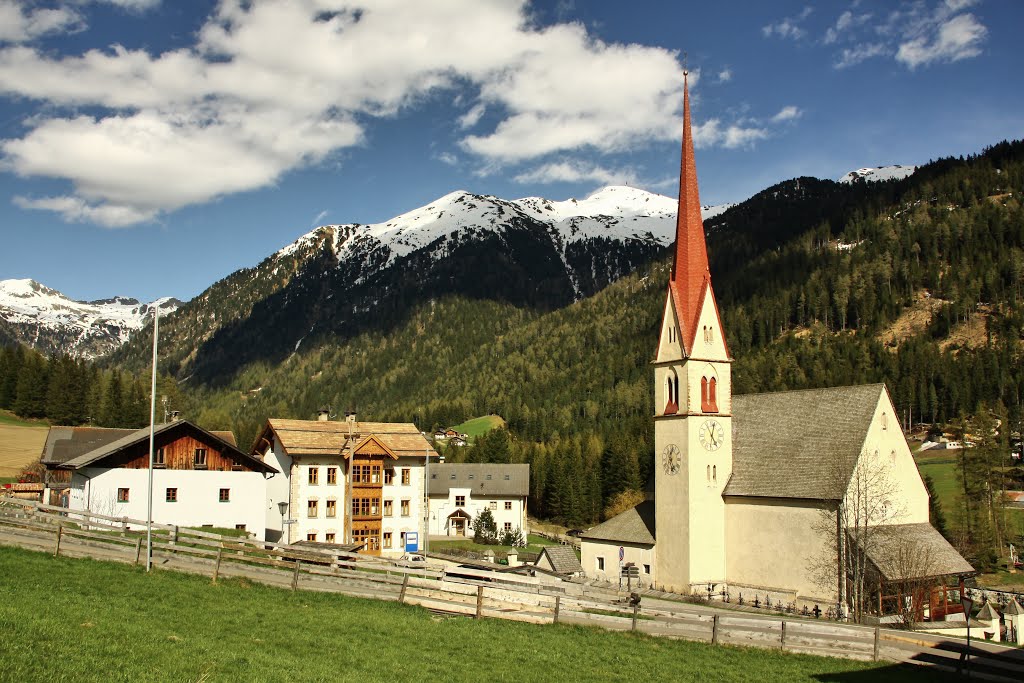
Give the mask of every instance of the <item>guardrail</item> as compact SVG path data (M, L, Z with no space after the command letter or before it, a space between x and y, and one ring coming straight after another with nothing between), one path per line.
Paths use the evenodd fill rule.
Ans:
M209 575L214 582L224 577L242 577L295 590L321 590L417 605L436 611L477 618L491 617L536 623L568 623L642 632L657 636L866 660L921 663L956 671L967 649L964 641L913 632L830 623L798 618L774 618L699 609L692 605L651 598L624 599L610 593L584 594L579 583L553 585L534 577L474 568L414 567L402 562L341 551L293 546L231 537L170 525L154 524L154 560L161 568ZM144 560L144 533L127 528L146 522L51 506L5 497L0 500L0 543L50 551L56 556L87 557L139 564ZM971 643L972 672L992 680L1018 681L1024 679L1024 650L985 643Z

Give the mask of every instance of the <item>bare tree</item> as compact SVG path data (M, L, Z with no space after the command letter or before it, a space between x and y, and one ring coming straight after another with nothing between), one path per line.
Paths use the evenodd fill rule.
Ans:
M920 619L925 595L939 572L933 550L930 546L904 538L888 537L880 540L884 545L881 555L884 559L885 566L881 568L889 578L888 587L895 592L898 616L905 627L911 630Z

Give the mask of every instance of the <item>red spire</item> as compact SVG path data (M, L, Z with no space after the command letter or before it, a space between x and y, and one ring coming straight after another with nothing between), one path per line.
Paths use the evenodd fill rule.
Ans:
M688 354L692 346L705 287L710 285L710 274L699 198L697 177L692 140L688 85L684 71L684 115L675 256L670 283L676 308L684 350Z

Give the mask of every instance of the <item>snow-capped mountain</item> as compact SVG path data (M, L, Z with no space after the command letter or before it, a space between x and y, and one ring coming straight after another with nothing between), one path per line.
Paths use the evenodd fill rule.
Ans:
M900 180L909 176L915 172L918 167L913 165L890 165L874 168L868 167L851 171L839 178L838 182L843 183L852 184L858 182L871 182L893 180Z
M181 302L171 298L163 298L147 304L130 298L120 297L88 302L76 301L31 279L0 280L0 325L8 337L48 354L64 352L74 356L91 358L105 354L122 345L131 334L151 321L154 308L159 307L163 316L179 308Z
M555 201L537 197L509 200L457 190L426 205L377 224L349 223L317 227L276 252L254 268L233 273L184 306L161 327L162 345L170 349L172 370L183 376L195 372L200 379L223 375L255 359L280 360L314 337L353 335L368 329L387 329L420 303L449 296L500 301L527 309L550 310L591 295L659 255L674 240L677 206L675 199L628 187L606 187L583 199ZM124 349L125 358L142 358L144 334ZM724 207L706 207L705 216L720 213Z

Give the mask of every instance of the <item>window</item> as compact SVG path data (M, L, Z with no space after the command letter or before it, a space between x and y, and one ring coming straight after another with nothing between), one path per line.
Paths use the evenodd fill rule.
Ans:
M890 454L890 465L895 467L897 458L896 451L892 450Z
M435 473L434 472L431 476L432 481L437 479L437 474Z
M219 491L219 502L230 502L230 488L220 488Z
M455 498L455 507L465 507L465 495L456 495Z
M238 530L242 531L246 531L246 525L244 524L235 524L235 529Z
M644 573L649 575L651 573L651 569L649 564L645 564L643 565L644 569Z
M401 502L401 515L404 517L408 517L410 514L410 501L407 499L403 499Z
M326 517L332 518L336 517L337 505L336 500L326 500Z
M337 485L337 475L338 467L327 467L327 485Z
M394 476L394 471L391 467L384 470L384 485L392 485Z
M504 525L504 531L509 533L512 529L512 523L510 522L505 522Z
M333 532L329 532L325 534L325 542L330 543L334 543L336 538L336 534Z
M456 474L452 473L450 476L451 481L456 479Z
M711 478L711 466L707 464L706 471L706 479L710 484Z
M165 467L165 452L163 447L157 449L154 455L154 467Z
M383 516L387 517L391 517L393 514L393 500L389 499L383 501Z
M194 458L193 462L195 468L206 468L207 464L207 449L203 448L198 448L194 450Z
M702 377L701 382L701 408L702 412L718 412L716 391L717 385L717 379L713 377Z
M605 567L605 562L603 557L598 557L596 558L597 564L597 570L600 571L604 571Z
M392 532L383 532L383 540L382 547L386 549L392 548L392 539L393 535Z
M117 495L117 502L129 502L129 488L118 488Z
M509 474L505 474L503 479L507 481L510 480L510 476Z
M504 509L508 511L512 510L512 502L510 501L505 501L504 505Z
M887 430L888 422L888 418L887 413L883 412L881 416L881 426L882 430Z
M379 484L381 481L381 465L373 465L371 469L371 483Z
M318 485L318 467L310 467L308 471L308 481L309 485Z
M370 512L371 516L380 516L380 499L376 498L372 498L370 501Z
M166 488L166 494L165 498L166 502L177 502L177 496L178 488Z
M717 465L712 466L712 481L717 484Z
M475 479L475 475L473 474L469 474L468 477L469 480L473 480Z
M353 481L356 483L371 483L371 465L354 465L352 470L353 474Z
M318 517L318 500L307 500L307 516L311 518Z
M403 468L401 472L401 481L402 485L409 485L411 478L411 470L408 468Z
M317 540L317 533L315 532L311 532L306 534L306 540L312 542L316 542Z
M489 509L492 510L497 510L497 501L491 501L489 504Z
M402 531L400 535L401 548L404 549L404 548L406 544L406 532Z

